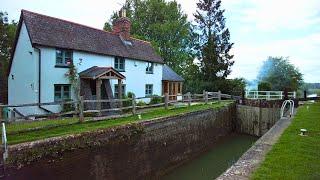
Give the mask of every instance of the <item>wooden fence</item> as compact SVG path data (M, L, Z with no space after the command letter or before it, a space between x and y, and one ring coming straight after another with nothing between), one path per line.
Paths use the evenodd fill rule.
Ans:
M203 94L192 94L189 92L185 94L179 95L168 95L167 93L163 96L134 97L136 96L134 94L132 98L120 99L91 100L84 100L82 96L78 101L65 101L42 103L31 103L27 104L7 105L0 105L0 110L6 109L10 109L10 111L21 115L18 117L12 117L5 119L0 117L1 121L8 121L10 122L18 120L28 120L37 118L41 118L60 117L69 115L75 115L79 117L79 121L83 122L86 113L97 113L100 117L104 112L121 111L131 111L133 115L137 114L137 111L143 109L155 107L163 107L167 110L170 105L177 106L182 104L186 105L191 106L191 103L198 102L204 102L205 104L210 101L215 100L219 101L222 99L237 99L241 98L237 96L233 96L219 92L211 92L203 91ZM61 106L70 105L74 107L73 109L67 112L52 113L44 114L39 114L23 115L15 108L28 107L34 107L51 106L53 105L57 105ZM151 101L152 98L161 98L161 101L159 103L153 104L138 105L137 101L148 99ZM104 103L113 103L117 104L117 107L111 108L105 108L101 105ZM88 103L94 104L95 109L89 109L85 108ZM129 105L124 105L125 102L129 102ZM168 100L172 98L176 100Z

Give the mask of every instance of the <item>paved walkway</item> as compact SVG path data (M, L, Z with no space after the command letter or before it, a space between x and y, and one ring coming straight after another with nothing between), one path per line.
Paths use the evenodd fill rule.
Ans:
M271 150L273 144L275 144L285 129L290 125L291 121L292 118L288 118L284 117L279 120L271 129L258 140L256 142L247 152L242 155L238 161L227 170L219 177L216 179L220 180L249 179L253 171L256 170L259 165L264 159L265 155Z

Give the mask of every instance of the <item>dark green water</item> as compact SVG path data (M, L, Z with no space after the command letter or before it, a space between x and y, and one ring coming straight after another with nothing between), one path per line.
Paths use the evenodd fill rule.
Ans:
M164 180L196 180L194 179L201 180L205 180L209 179L212 180L220 175L235 162L237 161L244 152L250 148L257 139L256 137L244 135L235 134L223 139L217 144L208 151L199 156L176 169L162 178Z

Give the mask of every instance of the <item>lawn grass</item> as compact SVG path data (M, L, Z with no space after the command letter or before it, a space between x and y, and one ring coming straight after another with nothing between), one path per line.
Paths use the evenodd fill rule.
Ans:
M284 132L276 144L272 147L271 151L267 154L266 158L259 168L253 173L252 179L320 179L320 103L314 103L316 104L305 105L299 108L298 112L294 118L292 123ZM298 135L303 127L308 130L307 136L302 136Z
M213 108L218 108L229 104L233 101L226 101L218 103L210 103L206 105L202 104L194 105L190 107L173 108L173 107L167 110L163 108L157 108L141 113L141 119L138 119L138 115L108 120L98 121L87 121L83 123L72 122L77 120L77 118L64 119L60 120L49 120L46 122L40 122L42 121L27 123L16 123L8 125L8 133L7 137L8 141L8 144L15 144L43 139L48 138L80 133L85 132L113 127L130 123L138 122L160 117L167 117L180 114ZM38 128L43 126L52 128L46 128L21 132L22 131L28 128ZM60 126L55 126L57 122ZM15 134L14 132L20 132Z

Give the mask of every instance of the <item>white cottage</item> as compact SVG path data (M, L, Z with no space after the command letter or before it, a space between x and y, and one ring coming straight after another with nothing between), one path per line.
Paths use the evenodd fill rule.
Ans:
M79 73L81 80L81 94L87 99L101 98L104 99L119 97L119 93L124 94L128 92L132 92L138 97L142 97L152 95L160 95L163 93L162 86L163 60L155 51L150 43L142 40L136 39L130 36L130 29L131 23L129 19L125 17L121 17L114 22L112 32L108 32L83 25L28 11L22 10L19 23L8 76L8 104L41 103L57 101L74 98L74 92L66 73L68 73L70 68L70 64L74 64ZM40 107L20 108L16 108L17 112L25 115L37 113L56 112L61 108L54 106L38 106Z

